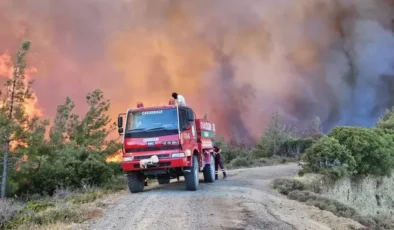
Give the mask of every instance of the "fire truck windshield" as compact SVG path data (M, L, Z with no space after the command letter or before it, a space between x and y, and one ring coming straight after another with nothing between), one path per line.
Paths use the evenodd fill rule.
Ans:
M140 111L134 112L130 112L127 117L126 132L152 130L164 129L167 130L177 130L178 126L177 113L176 109L163 109L161 110Z

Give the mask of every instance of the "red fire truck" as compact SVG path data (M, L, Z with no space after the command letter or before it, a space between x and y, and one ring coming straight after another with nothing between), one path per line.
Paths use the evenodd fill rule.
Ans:
M135 193L143 191L145 184L144 182L146 178L157 178L159 184L169 184L171 179L184 176L187 190L194 191L198 189L199 181L199 172L203 172L204 180L210 183L215 181L214 155L212 151L213 147L213 143L212 138L216 135L215 124L204 119L196 119L196 115L190 107L177 105L171 99L168 105L151 107L144 107L142 103L137 103L137 108L132 109L128 109L126 113L119 114L118 119L118 133L123 136L123 156L122 167L127 176L128 185L130 192ZM125 126L123 129L123 117L125 117Z

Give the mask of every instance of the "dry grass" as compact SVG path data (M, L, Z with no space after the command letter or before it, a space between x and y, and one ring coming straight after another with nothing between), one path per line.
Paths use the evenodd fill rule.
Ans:
M37 209L33 210L27 209L23 212L18 215L8 226L8 228L29 229L54 229L48 227L55 227L58 229L67 229L73 223L81 223L85 221L95 219L99 217L103 214L103 209L97 206L96 202L80 204L74 204L63 200L61 201L57 201L55 206L46 207L45 209ZM46 205L47 201L44 202Z
M331 212L337 216L348 218L351 218L357 215L357 213L354 209L334 200L328 199L309 191L304 191L297 190L289 192L288 197L291 199L306 203L309 205L317 207L322 210L330 211Z
M61 223L57 223L55 224L42 225L32 224L24 224L18 227L17 230L68 230L72 229L72 225L71 224Z
M112 194L117 191L124 190L126 187L122 180L120 183L116 182L109 184L104 188L95 188L87 187L80 191L73 191L66 189L58 189L52 197L40 197L36 196L35 200L31 200L25 203L19 202L12 200L0 200L0 229L38 229L42 230L49 229L70 229L73 223L81 223L87 220L91 220L100 217L103 213L103 207L105 207L101 201L106 194Z
M4 228L12 223L12 221L13 221L18 218L18 213L24 208L23 204L12 200L0 200L0 229L4 229Z

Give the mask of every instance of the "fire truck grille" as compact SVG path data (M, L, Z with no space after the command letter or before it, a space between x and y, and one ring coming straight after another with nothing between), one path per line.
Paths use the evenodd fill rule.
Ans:
M163 167L170 166L171 164L171 162L160 162L157 167ZM134 168L140 168L140 165L138 164L134 164ZM148 168L155 168L155 166L148 166Z
M160 146L146 147L140 148L126 149L126 153L145 152L148 151L168 150L171 150L180 149L180 146L178 145L170 145L168 146Z
M148 159L154 155L144 155L142 156L135 156L134 159L137 160ZM160 159L165 158L167 158L171 155L167 154L161 154L156 156Z

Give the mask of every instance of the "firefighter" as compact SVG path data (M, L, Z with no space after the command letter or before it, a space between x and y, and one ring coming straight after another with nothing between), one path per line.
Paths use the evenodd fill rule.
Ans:
M214 146L215 160L215 180L219 179L218 178L218 171L219 165L221 169L223 174L223 178L224 180L227 176L221 159L221 150L218 146Z
M178 94L175 92L173 92L172 95L173 98L177 100L178 105L181 105L186 106L186 102L184 97L183 96Z

